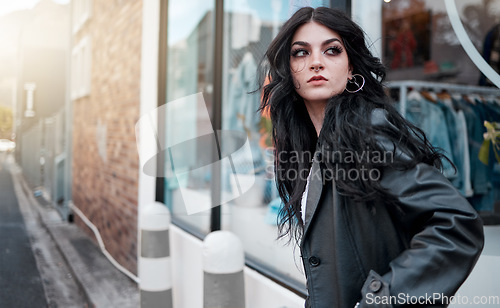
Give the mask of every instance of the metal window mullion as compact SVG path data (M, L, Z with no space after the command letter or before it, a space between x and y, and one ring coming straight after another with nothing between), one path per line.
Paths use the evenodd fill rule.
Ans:
M222 103L223 61L223 25L224 15L223 0L215 0L215 14L213 14L215 39L214 42L214 54L213 77L213 89L212 118L213 116L212 123L215 135L222 127ZM219 164L213 164L212 170L211 193L212 206L211 211L210 227L211 231L216 231L221 229L221 208L219 203L221 199L221 172ZM214 149L213 154L215 157L214 162L219 160L221 157L218 149ZM219 144L219 148L222 140L216 139Z
M166 89L167 83L167 75L168 31L168 0L160 0L160 25L159 34L158 73L158 83L157 106L159 107L166 104L167 93ZM165 177L156 176L155 200L161 202L165 203ZM159 140L165 140L167 132L166 131L166 114L158 111L158 126L157 131ZM165 161L166 157L164 151L160 151L157 156L157 174L164 174L165 168Z

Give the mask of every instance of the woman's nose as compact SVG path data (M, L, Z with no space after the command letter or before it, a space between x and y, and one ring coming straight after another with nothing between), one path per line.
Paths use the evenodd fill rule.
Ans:
M324 67L321 61L321 56L317 53L313 53L312 57L311 58L310 69L316 71L316 72L323 69Z
M318 63L313 63L315 64L311 65L311 70L313 70L317 72L323 69L323 66L322 65Z

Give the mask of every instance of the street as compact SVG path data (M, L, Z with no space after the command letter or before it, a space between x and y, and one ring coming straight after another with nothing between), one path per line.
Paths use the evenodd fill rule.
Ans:
M86 302L79 289L67 265L51 237L40 221L39 215L30 203L26 195L29 191L23 188L20 171L14 162L12 155L5 152L0 152L0 307L87 307Z

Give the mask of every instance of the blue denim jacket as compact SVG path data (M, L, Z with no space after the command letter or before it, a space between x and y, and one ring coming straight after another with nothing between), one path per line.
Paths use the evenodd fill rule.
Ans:
M479 117L473 109L471 104L469 104L462 99L456 99L452 98L452 102L456 108L462 110L466 119L468 138L468 143L470 162L470 168L471 172L470 179L475 194L480 191L485 189L484 184L484 165L478 160L479 151L482 141L483 135L482 123Z
M465 188L466 176L464 168L464 164L465 154L464 150L467 145L464 136L460 135L462 123L459 122L458 116L456 111L452 108L451 103L447 104L442 101L438 101L437 105L440 107L444 114L447 127L448 127L449 138L451 147L451 153L453 161L457 169L457 176L452 179L452 183L464 196L466 195Z
M443 111L439 106L431 102L416 94L409 95L406 108L406 116L409 121L424 131L430 143L448 157L453 163L452 148L450 142L449 132ZM449 180L458 177L452 165L448 161L444 160L443 163L443 173Z

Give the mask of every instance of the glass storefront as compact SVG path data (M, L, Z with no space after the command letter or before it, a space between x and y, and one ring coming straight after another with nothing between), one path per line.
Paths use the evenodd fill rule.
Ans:
M405 104L399 107L407 118L425 131L432 144L442 149L457 167L457 173L448 165L443 172L454 185L470 202L481 215L486 224L500 224L500 166L492 148L484 155L482 147L486 130L484 122L500 122L500 91L481 71L479 62L484 61L499 74L498 57L500 50L500 35L498 34L500 25L500 0L466 0L444 1L422 0L393 0L382 4L381 28L382 48L381 53L382 59L388 70L387 78L392 84L392 90L396 102ZM401 95L402 90L407 94Z
M213 168L195 168L203 157L214 150L212 142L197 144L177 157L188 170L196 170L185 176L175 176L168 172L165 182L165 202L172 210L173 222L202 237L210 231L210 221L212 213L210 209L192 214L185 210L186 192L194 199L206 203L218 196L240 192L240 196L221 205L221 228L232 231L242 240L248 265L281 282L300 293L305 294L303 271L298 247L277 240L277 216L281 203L277 193L273 176L273 153L270 138L270 121L268 117L257 112L261 93L257 92L257 69L266 49L286 19L302 6L330 6L332 1L310 0L273 0L269 1L223 0L223 16L215 16L215 1L187 0L181 2L169 0L168 13L167 83L166 103L201 92L205 105L189 104L166 114L165 131L167 139L189 140L212 128L213 110L221 110L221 126L212 129L239 132L246 136L251 156L234 156L231 165L220 165L220 175L212 177ZM374 53L381 57L388 70L388 90L407 118L421 127L436 145L443 149L457 167L458 173L450 173L446 175L482 215L487 223L500 224L500 169L492 150L486 164L479 160L485 121L500 122L500 95L489 79L482 74L452 27L445 1L425 0L352 0L352 11L353 17L369 35ZM500 0L454 0L469 39L492 68L498 70L500 41ZM215 50L215 18L223 18L222 50ZM214 67L214 52L222 52L222 67ZM214 84L214 70L222 70L222 85ZM214 102L215 86L222 88L222 99ZM246 181L252 187L242 194L240 185ZM166 159L166 169L174 169L173 161ZM231 168L234 164L240 165L237 176Z
M270 134L270 118L257 112L260 104L261 92L254 92L257 88L257 67L262 59L267 48L285 21L300 7L307 5L315 7L329 5L329 1L290 1L286 0L258 1L246 1L224 0L224 24L223 77L223 100L222 104L223 116L222 129L245 132L250 143L252 162L239 162L250 166L237 177L245 181L254 181L252 188L231 202L223 205L222 228L233 232L242 240L247 259L250 265L268 272L274 272L275 276L280 277L290 283L295 282L298 288L304 288L304 277L299 251L291 244L286 246L284 241L277 241L277 214L281 203L276 188L273 171L273 153ZM227 177L229 170L223 170L221 190L237 190L236 184Z
M169 1L168 31L166 105L176 101L201 92L206 105L190 101L168 109L164 123L166 136L169 144L174 144L189 140L193 140L210 130L212 126L209 119L213 97L213 55L214 37L213 28L214 20L213 16L215 1L190 0L188 1ZM166 160L165 201L170 208L174 219L188 228L199 236L210 232L210 211L205 211L188 214L185 204L190 200L199 200L199 203L210 203L212 193L210 189L211 185L211 170L207 168L199 168L192 172L178 172L174 174L172 170L181 166L192 170L202 158L206 157L207 151L211 151L211 143L205 144L201 141L190 144L188 151L178 146L177 154L175 161L170 155Z

